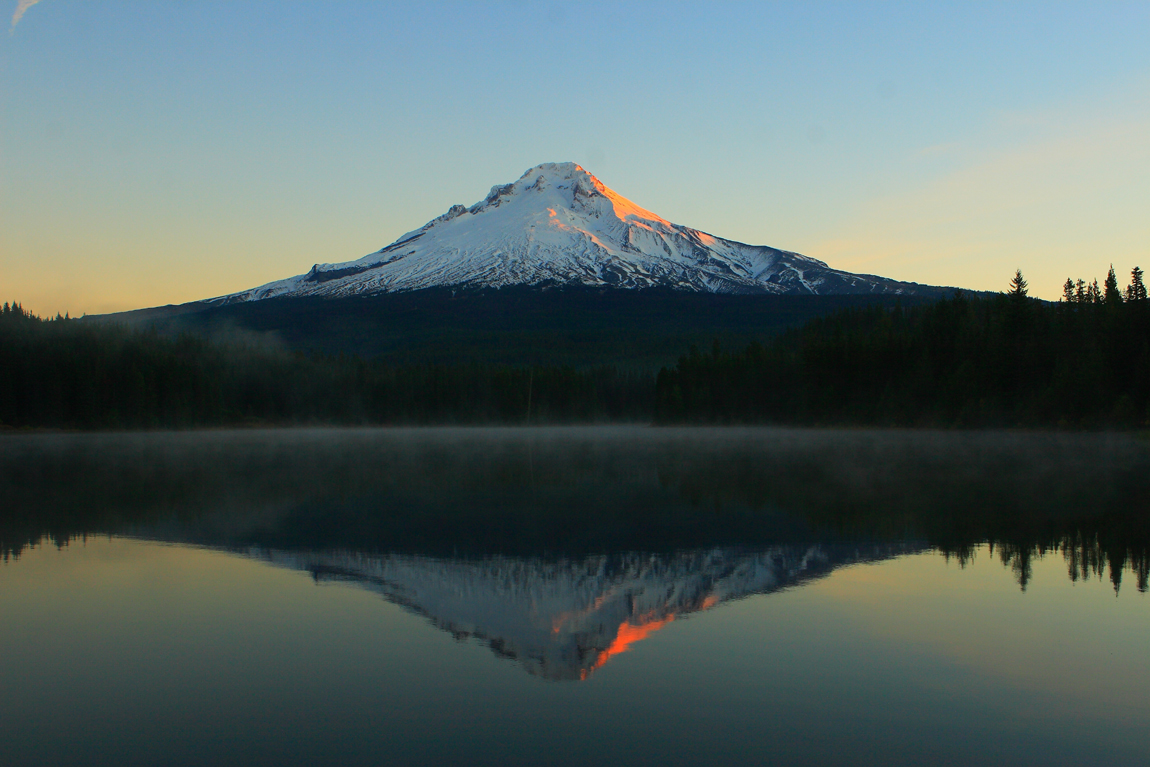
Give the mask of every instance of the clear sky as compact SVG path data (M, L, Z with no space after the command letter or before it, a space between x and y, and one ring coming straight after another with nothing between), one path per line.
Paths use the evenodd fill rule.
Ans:
M470 205L539 162L576 161L618 192L670 220L728 238L802 252L839 268L918 282L1002 291L1020 267L1036 296L1056 298L1066 277L1102 278L1112 261L1124 286L1134 264L1150 270L1150 3L933 3L347 2L9 0L14 19L0 39L0 300L18 300L38 314L107 312L218 296L307 271L313 263L358 259L459 203Z

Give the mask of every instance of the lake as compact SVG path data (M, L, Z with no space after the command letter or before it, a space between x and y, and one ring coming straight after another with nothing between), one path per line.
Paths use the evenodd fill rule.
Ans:
M783 764L1150 764L1149 442L1138 434L620 428L266 430L127 434L8 434L0 442L0 763L25 765L778 763Z

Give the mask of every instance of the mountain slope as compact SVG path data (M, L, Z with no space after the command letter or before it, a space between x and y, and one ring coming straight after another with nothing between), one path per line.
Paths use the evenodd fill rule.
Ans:
M920 295L827 295L719 294L659 288L632 290L563 285L546 290L525 286L475 289L437 288L341 298L318 296L287 297L222 304L201 302L89 319L154 329L169 336L190 333L225 342L258 340L297 351L352 354L367 358L385 355L395 363L465 363L570 365L579 368L610 364L655 371L673 363L693 345L709 350L716 339L728 350L739 350L813 318L851 307L914 305L942 296Z
M498 288L514 285L549 286L554 284L635 288L661 286L690 291L741 294L855 294L934 295L939 289L832 269L824 262L795 253L731 241L670 222L619 195L574 163L548 163L531 168L515 183L493 187L487 198L469 208L455 204L443 215L376 252L352 262L316 265L306 274L216 299L212 303L230 303L288 296L340 297L455 286Z

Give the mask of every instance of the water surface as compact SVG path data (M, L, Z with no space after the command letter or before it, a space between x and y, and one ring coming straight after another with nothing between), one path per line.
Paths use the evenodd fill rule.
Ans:
M766 760L787 764L1026 764L1141 763L1150 756L1146 482L1150 453L1145 442L1129 436L839 431L601 429L367 430L10 436L0 439L0 493L11 499L0 518L0 734L6 761L23 764L273 764L699 762Z

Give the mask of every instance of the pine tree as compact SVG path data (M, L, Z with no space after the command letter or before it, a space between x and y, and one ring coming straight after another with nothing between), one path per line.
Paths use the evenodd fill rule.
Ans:
M1075 303L1075 298L1074 283L1069 277L1064 284L1063 289L1063 296L1062 300L1067 303Z
M1075 287L1075 303L1082 304L1087 302L1087 292L1086 283L1080 278L1076 280Z
M1143 271L1136 265L1131 272L1131 283L1126 292L1126 301L1137 301L1146 300L1147 296L1147 290L1143 282Z
M1113 265L1111 264L1109 271L1105 279L1104 284L1103 300L1108 304L1122 303L1122 295L1119 289Z
M1011 288L1008 294L1024 299L1027 295L1028 284L1023 277L1021 270L1018 269L1015 276L1011 281Z
M1098 304L1102 302L1102 293L1099 287L1097 279L1093 280L1088 289L1088 303L1094 304Z

